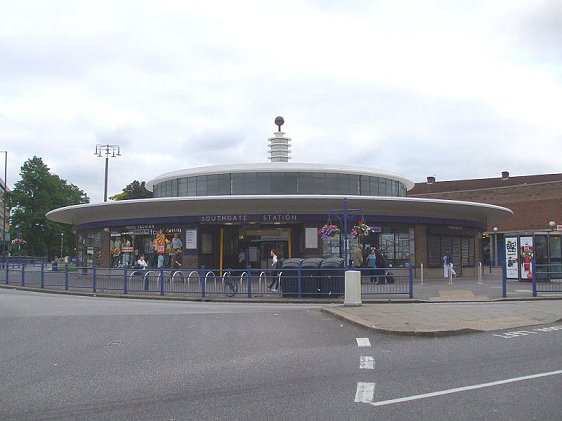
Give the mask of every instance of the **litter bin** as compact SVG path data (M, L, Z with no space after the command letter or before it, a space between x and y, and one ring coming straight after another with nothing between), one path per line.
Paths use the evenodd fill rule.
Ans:
M334 257L336 258L327 258L323 260L320 269L320 292L322 297L339 297L345 294L345 273L343 269L344 258Z
M318 297L320 292L320 273L319 269L323 261L323 258L308 258L302 261L301 268L301 274L302 296L305 297Z
M51 263L51 270L54 271L58 271L58 262L55 260L54 259Z
M298 294L298 270L303 260L302 258L290 258L284 260L281 267L281 283L280 288L282 289L284 297L296 297Z

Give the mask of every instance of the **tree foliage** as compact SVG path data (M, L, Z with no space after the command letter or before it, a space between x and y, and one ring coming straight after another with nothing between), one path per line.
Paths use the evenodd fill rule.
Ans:
M122 192L112 196L108 199L117 201L120 200L128 200L135 199L152 198L154 194L145 187L145 182L140 182L135 180L125 187Z
M10 225L10 232L11 238L22 237L27 242L21 248L21 253L35 256L45 255L49 258L60 255L61 245L61 238L63 242L63 254L73 254L76 239L71 226L66 225L47 220L46 213L57 208L79 204L89 203L89 198L83 191L73 184L69 184L58 176L50 173L50 169L43 162L41 158L34 157L25 162L21 168L20 173L21 180L16 183L13 190L7 194L7 204L11 212Z

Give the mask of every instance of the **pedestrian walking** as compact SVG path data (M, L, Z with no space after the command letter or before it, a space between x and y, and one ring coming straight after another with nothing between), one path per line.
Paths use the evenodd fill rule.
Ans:
M279 286L278 272L279 264L278 252L274 249L271 249L270 254L272 260L270 273L273 278L268 288L274 292L276 292Z
M458 276L457 275L453 267L452 257L450 256L448 251L446 249L442 258L443 262L444 276L444 278L449 278L450 275L454 277Z

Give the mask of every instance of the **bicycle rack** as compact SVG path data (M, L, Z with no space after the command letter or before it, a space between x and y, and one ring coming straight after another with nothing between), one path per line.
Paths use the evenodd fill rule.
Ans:
M258 285L259 291L263 291L264 289L261 284L263 279L264 282L264 286L267 280L267 275L265 271L262 271L259 276Z
M192 270L189 274L187 278L187 289L189 290L190 281L193 274L194 275L195 273L197 279L199 280L200 276L199 277L199 272L195 270ZM200 281L197 282L200 283Z
M218 291L217 290L216 288L217 284L216 286L217 279L216 281L216 276L213 271L208 271L205 275L205 280L204 278L205 286L205 290L207 290L207 279L211 274L214 280L214 292Z

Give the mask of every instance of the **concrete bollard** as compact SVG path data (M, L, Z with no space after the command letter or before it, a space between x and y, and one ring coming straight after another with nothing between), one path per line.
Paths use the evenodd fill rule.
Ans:
M345 272L345 291L344 306L362 306L361 293L361 271L349 270Z

